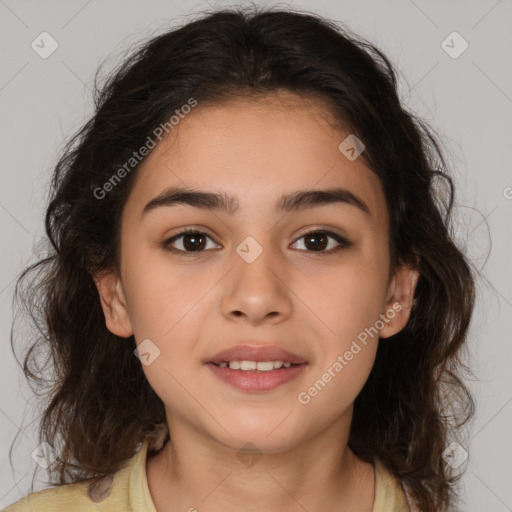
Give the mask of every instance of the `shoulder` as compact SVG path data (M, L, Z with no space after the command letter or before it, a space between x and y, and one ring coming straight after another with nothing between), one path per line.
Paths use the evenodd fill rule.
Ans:
M118 512L131 511L130 502L130 487L132 483L134 471L142 462L140 450L134 457L128 460L118 472L86 480L81 482L71 483L35 492L28 495L5 508L2 512L98 512Z
M3 512L63 512L67 510L73 510L77 512L81 512L91 510L92 502L87 493L89 486L94 484L95 480L91 479L77 483L72 483L31 493L23 498L7 507Z
M410 512L420 512L419 506L416 500L413 498L411 490L403 483L402 484L402 485L409 507Z
M419 509L417 509L407 488L392 472L387 469L379 459L375 459L374 463L375 473L375 502L373 512L415 512Z

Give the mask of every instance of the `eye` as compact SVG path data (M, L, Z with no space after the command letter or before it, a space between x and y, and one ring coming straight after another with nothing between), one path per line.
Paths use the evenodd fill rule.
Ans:
M314 230L302 235L298 240L304 239L304 245L309 252L317 252L323 255L332 254L338 251L351 246L352 242L334 232L327 230ZM329 239L333 240L339 244L328 250L324 250L329 246ZM307 249L311 248L311 250Z
M207 245L207 240L214 241L210 236L203 232L191 229L187 229L165 241L162 245L165 250L172 252L177 252L182 253L183 257L191 255L186 253L203 252ZM169 247L176 242L178 242L179 247Z
M196 253L203 252L207 249L218 248L220 247L208 247L208 240L213 241L211 237L204 232L192 229L187 229L164 241L162 245L164 250L176 253L180 253L180 256L192 256ZM352 242L334 232L327 230L313 230L301 236L298 240L304 239L304 245L307 252L315 252L324 255L332 254L338 251L351 246ZM338 244L328 250L324 250L332 243L332 239ZM179 247L175 247L176 242ZM299 242L295 242L295 245Z

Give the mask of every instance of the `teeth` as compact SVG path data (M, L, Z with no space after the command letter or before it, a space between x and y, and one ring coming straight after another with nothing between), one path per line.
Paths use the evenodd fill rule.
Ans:
M256 370L261 371L269 371L283 367L288 368L291 366L291 362L275 361L268 361L260 362L244 360L242 361L238 361L220 362L219 365L221 367L227 367L229 364L229 368L232 369L246 371L252 371Z

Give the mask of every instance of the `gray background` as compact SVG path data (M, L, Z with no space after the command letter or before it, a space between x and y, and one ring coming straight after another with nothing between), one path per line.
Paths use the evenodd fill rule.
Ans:
M512 512L512 427L512 344L510 339L512 311L512 278L510 267L512 204L512 177L509 152L512 139L511 0L450 1L400 0L394 1L310 0L279 4L313 11L345 24L380 47L399 68L401 96L407 107L422 116L442 138L447 159L455 175L458 229L455 235L461 247L465 247L480 271L478 299L469 342L470 365L477 379L468 383L476 395L477 413L464 438L454 440L470 454L460 468L463 473L459 511ZM29 455L38 447L36 403L11 352L9 339L13 315L12 298L16 274L42 250L38 242L43 232L43 216L49 177L65 140L86 120L92 109L91 86L99 62L112 55L112 65L121 51L142 39L162 30L170 20L181 23L198 10L231 4L221 2L119 1L30 1L0 0L1 67L0 71L1 151L0 223L2 230L0 285L1 367L0 437L0 509L27 494L36 463ZM59 45L52 55L44 60L30 46L43 30L49 32ZM467 50L455 59L446 53L441 43L455 30L470 44ZM34 490L44 489L44 471L39 470ZM18 433L12 456L14 472L9 459L9 447ZM455 52L461 48L460 41L447 39Z

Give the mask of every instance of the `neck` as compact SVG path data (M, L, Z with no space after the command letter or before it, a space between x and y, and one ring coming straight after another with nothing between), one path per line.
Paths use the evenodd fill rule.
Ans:
M146 465L149 489L157 512L172 512L180 510L202 510L229 512L237 510L279 512L302 510L318 510L343 512L356 511L372 512L374 500L374 475L373 466L360 460L347 445L350 418L341 418L341 423L333 424L322 433L286 450L272 453L259 450L244 452L230 448L178 421L170 423L170 439L157 454L149 454Z

